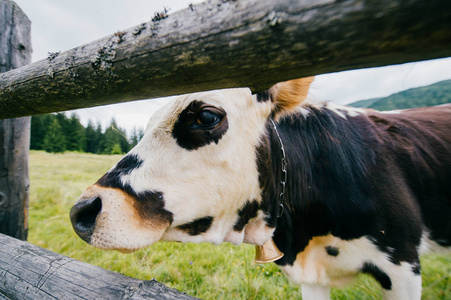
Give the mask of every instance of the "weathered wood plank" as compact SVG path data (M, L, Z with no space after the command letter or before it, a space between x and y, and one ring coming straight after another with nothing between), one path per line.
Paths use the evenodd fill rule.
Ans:
M148 281L135 279L72 259L28 243L0 234L0 299L19 299L23 300L30 299L152 299L164 300L183 299L196 299L185 294L169 288L153 280Z
M20 239L26 240L28 231L27 221L28 203L28 188L29 184L28 169L28 160L30 137L30 117L0 120L0 233L4 233ZM30 63L31 59L31 48L30 21L27 17L14 2L7 0L0 0L0 72L4 72Z
M451 1L435 0L409 0L405 1L387 0L348 0L344 1L322 0L239 0L235 1L210 0L202 4L192 6L160 20L156 18L152 21L60 54L53 53L46 59L0 76L0 118L37 114L149 98L180 94L212 89L247 86L255 90L266 89L276 82L311 75L367 67L379 66L451 56Z

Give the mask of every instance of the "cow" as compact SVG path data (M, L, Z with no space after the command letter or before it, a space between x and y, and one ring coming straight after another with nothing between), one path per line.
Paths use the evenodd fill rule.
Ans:
M421 299L421 272L419 255L427 250L450 250L451 241L451 105L383 112L343 106L311 99L308 93L313 77L278 83L267 91L254 94L247 88L225 89L185 95L166 105L151 117L142 140L100 179L86 190L71 209L70 216L75 232L86 242L98 248L130 252L160 241L230 243L236 244L247 243L256 245L262 260L274 261L290 280L300 285L304 299L329 299L331 286L345 286L360 273L370 274L381 284L385 299Z

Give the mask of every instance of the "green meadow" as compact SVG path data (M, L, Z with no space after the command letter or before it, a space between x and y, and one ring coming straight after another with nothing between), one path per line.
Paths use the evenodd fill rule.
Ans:
M301 299L301 288L290 283L283 275L275 264L256 265L253 261L255 253L254 247L250 245L235 246L227 243L219 246L208 244L185 244L161 242L139 251L129 254L122 254L118 252L98 250L86 244L73 232L69 217L70 208L84 190L106 172L122 156L114 155L110 156L69 152L62 154L51 154L41 151L30 151L30 177L31 185L29 211L29 242L75 259L136 278L148 280L153 278L170 287L202 299ZM451 255L430 254L422 258L423 282L423 299L451 299ZM350 286L343 289L332 289L332 299L380 299L382 295L380 287L374 279L366 275L362 275Z

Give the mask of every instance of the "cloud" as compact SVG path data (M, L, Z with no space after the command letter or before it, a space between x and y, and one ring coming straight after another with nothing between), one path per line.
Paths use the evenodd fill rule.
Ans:
M83 109L75 110L68 112L69 114L76 113L80 118L82 124L86 126L90 120L94 124L100 123L103 129L110 125L111 120L114 118L119 127L124 128L129 134L134 127L139 128L145 128L150 117L157 110L170 101L177 97L167 97L165 98L161 98L129 102Z
M191 3L197 3L202 1L180 0L170 0L160 1L138 0L127 1L123 0L40 0L15 0L32 22L32 43L34 51L33 56L33 62L47 57L48 52L64 51L99 39L118 31L130 28L147 21L151 20L155 12L160 11L165 7L170 9L171 13L186 7Z

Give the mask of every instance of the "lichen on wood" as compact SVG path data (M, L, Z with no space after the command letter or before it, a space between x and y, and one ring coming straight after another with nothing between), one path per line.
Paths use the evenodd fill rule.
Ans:
M150 21L83 46L61 53L57 56L0 75L0 118L14 117L74 109L135 100L168 96L221 88L249 87L254 91L261 91L280 81L319 74L360 68L382 66L451 56L451 1L429 0L398 1L394 0L350 0L346 1L318 0L297 1L293 0L239 0L233 1L209 0L169 15L164 11L154 15Z

